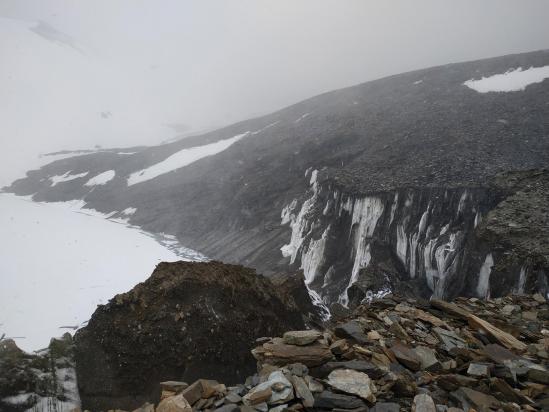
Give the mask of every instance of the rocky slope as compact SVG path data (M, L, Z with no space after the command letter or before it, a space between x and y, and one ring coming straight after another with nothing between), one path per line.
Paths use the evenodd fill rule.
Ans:
M459 295L494 296L522 288L546 292L548 267L543 256L549 216L545 207L539 207L534 220L526 220L520 230L497 229L485 219L497 213L503 228L516 223L519 202L544 204L548 194L543 184L534 194L526 177L506 186L513 173L544 168L549 164L549 81L543 77L521 84L525 73L542 73L549 64L548 50L425 69L393 76L317 96L267 116L242 122L213 132L155 147L95 153L56 161L18 181L6 190L49 202L83 198L87 207L127 218L151 232L176 235L181 243L214 258L245 264L267 274L302 268L314 296L328 303L349 301L348 288L358 281L371 294L408 287L412 293L447 298ZM368 289L368 273L376 273L388 281L375 290ZM492 84L510 82L492 93L474 82L486 76ZM531 175L532 183L542 178Z
M348 411L398 412L403 411L427 412L500 411L549 411L549 306L542 295L518 295L484 301L473 298L460 298L451 303L438 300L425 301L389 296L358 307L354 312L332 322L326 330L287 331L280 337L260 338L252 352L258 363L257 372L238 384L230 386L211 380L200 379L191 384L182 381L161 382L162 400L156 407L149 402L136 411L170 412L213 411L217 412Z
M277 286L251 269L213 261L206 263L177 262L159 264L150 278L128 292L114 297L107 305L99 306L86 327L79 330L75 336L77 377L83 407L94 411L115 408L132 409L144 402L158 399L157 381L183 379L192 381L200 377L221 379L229 383L237 383L255 370L255 362L248 349L257 337L278 335L288 328L301 328L305 325L301 309L306 309L312 305L304 301L297 303L291 294L307 294L303 281L294 280L293 285L303 292L282 286L279 294Z

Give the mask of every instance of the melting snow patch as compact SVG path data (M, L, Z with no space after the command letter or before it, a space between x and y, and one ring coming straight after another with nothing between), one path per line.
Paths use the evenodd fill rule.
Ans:
M121 213L125 215L131 215L135 214L135 213L137 209L133 207L129 207L125 209L121 212Z
M212 156L225 150L237 141L250 134L250 132L246 132L228 139L222 140L206 145L183 149L175 153L164 160L145 169L133 173L128 177L127 184L129 186L149 180L166 173L179 169L205 157Z
M498 74L480 79L481 80L469 80L463 83L466 86L480 93L497 92L506 92L523 91L529 85L542 82L544 79L549 78L549 66L545 66L541 67L531 67L526 70L522 70L522 68L512 69L502 74Z
M295 123L297 123L304 119L308 117L311 113L306 113L304 114L297 119L296 118Z
M85 186L89 186L104 185L110 181L115 177L115 171L113 170L109 170L95 176L89 180L85 183Z
M84 177L90 173L86 172L78 174L74 174L74 175L70 174L70 170L64 174L52 176L48 179L53 183L51 185L52 187L57 185L59 183L65 182L77 179L83 177Z

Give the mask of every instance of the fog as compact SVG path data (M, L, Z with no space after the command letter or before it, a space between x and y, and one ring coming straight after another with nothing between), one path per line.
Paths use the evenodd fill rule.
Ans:
M540 49L549 48L549 4L546 0L420 1L313 0L163 1L109 0L77 1L45 0L3 0L0 4L0 156L0 187L33 167L36 154L55 150L156 144L184 133L196 133L269 112L322 92L405 71L436 65Z

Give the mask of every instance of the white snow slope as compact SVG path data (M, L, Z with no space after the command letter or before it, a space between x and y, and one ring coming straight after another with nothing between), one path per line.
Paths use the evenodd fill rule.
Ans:
M78 210L78 205L67 203L34 203L27 199L7 194L0 194L0 328L0 336L13 337L21 348L28 351L40 349L48 345L50 338L73 330L60 328L64 326L79 326L89 318L98 304L105 303L116 294L127 291L140 282L146 279L159 261L173 261L182 260L175 252L160 244L149 235L126 225L110 221L92 211Z
M128 186L152 179L158 176L178 169L188 165L202 158L219 153L226 149L236 142L251 132L247 132L232 137L232 138L222 140L209 144L180 150L164 160L145 169L132 173L128 178Z
M531 67L526 70L522 70L522 68L512 69L504 73L482 78L479 80L474 80L472 79L465 82L464 85L480 93L497 92L510 92L523 91L529 85L542 82L544 79L549 78L549 66L545 66L541 67Z

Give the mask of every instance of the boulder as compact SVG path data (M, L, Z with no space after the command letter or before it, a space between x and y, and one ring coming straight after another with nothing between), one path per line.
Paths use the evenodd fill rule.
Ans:
M294 345L303 346L308 345L316 341L322 336L321 332L313 330L304 330L302 331L293 331L285 332L283 336L284 343L290 345Z
M305 328L302 316L297 307L278 294L272 282L247 267L213 262L179 262L159 264L150 278L126 293L118 295L107 304L98 307L87 326L78 331L75 337L76 349L75 354L78 382L83 409L98 410L119 409L132 410L147 401L157 403L160 397L158 382L172 380L192 382L200 378L214 378L229 384L237 383L254 373L257 364L249 352L257 336L277 336L288 330L300 330Z
M364 373L349 369L337 369L332 371L328 377L328 384L338 390L349 394L356 395L372 403L376 401L375 395L376 388L368 376Z
M333 358L332 353L327 345L316 343L312 345L303 346L289 345L279 342L269 342L252 350L253 356L261 362L281 366L293 363L301 363L309 367L317 366Z

